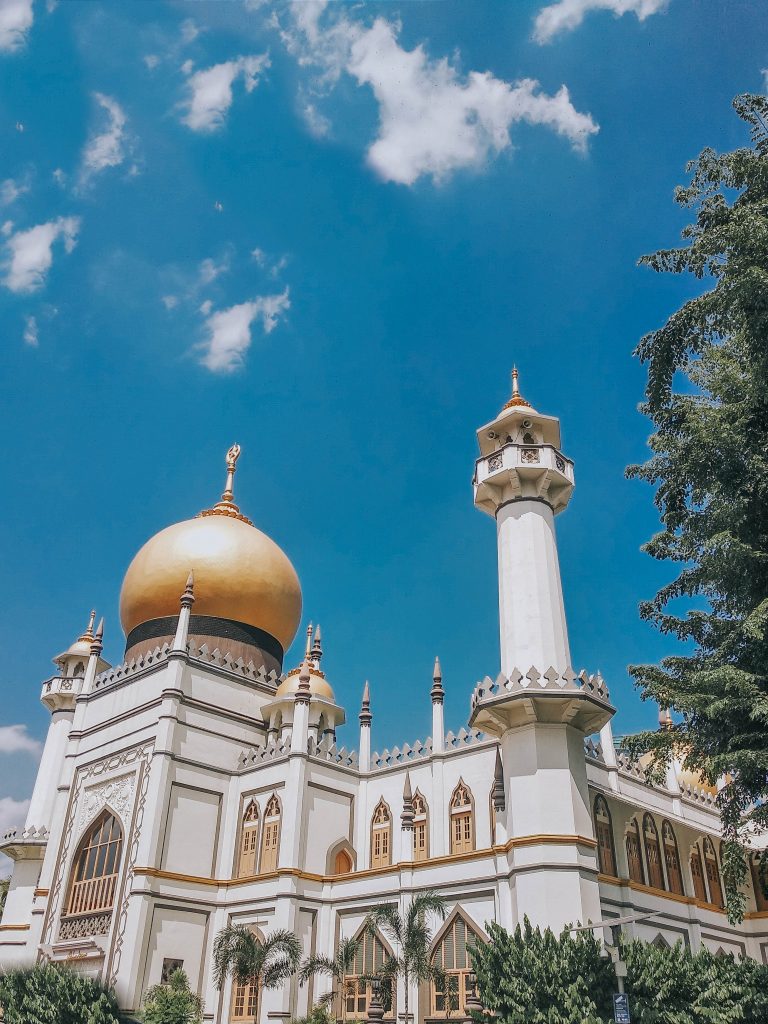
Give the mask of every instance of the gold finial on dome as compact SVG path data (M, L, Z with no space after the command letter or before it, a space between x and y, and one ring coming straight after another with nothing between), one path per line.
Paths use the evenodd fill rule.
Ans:
M93 608L90 613L89 622L87 627L83 633L78 638L77 642L86 642L90 643L94 637L93 629L96 611Z
M510 400L502 407L506 409L517 406L523 406L530 407L530 404L521 396L519 388L519 374L516 366L513 366L511 377L512 379L512 394Z
M241 446L235 442L228 450L226 454L227 477L224 490L219 501L210 509L202 510L198 515L203 517L213 515L226 515L240 520L252 526L252 521L240 512L239 506L233 500L234 477L236 470L236 465L241 453Z

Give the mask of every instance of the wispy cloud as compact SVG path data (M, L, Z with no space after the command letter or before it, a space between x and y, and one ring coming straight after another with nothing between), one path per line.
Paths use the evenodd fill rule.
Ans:
M203 132L212 132L222 128L233 100L233 85L236 80L242 79L246 92L250 93L256 88L261 74L270 64L268 53L258 55L242 56L191 74L191 62L186 62L183 69L190 76L187 83L188 96L183 106L186 112L182 119L192 130Z
M28 733L26 725L20 724L5 726L0 726L0 754L27 753L38 757L42 750L42 744Z
M30 315L26 319L23 334L23 339L24 343L32 347L38 347L39 341L39 333L37 321L35 316Z
M29 31L33 23L33 5L32 0L0 0L0 52L10 53L20 50L25 45Z
M30 802L29 800L16 800L10 797L2 797L0 800L0 835L1 835L13 828L20 828L24 823Z
M96 91L93 96L99 108L100 116L100 128L89 137L83 152L82 161L81 182L85 183L95 175L109 168L118 166L125 160L127 153L126 115L119 103L113 98Z
M209 370L220 373L232 372L243 364L245 355L252 344L252 333L254 321L259 322L264 334L270 334L277 325L280 317L290 307L289 292L287 287L282 293L257 298L208 315L205 324L206 339L200 346L203 352L201 363Z
M541 44L548 43L557 35L577 28L588 13L596 11L608 11L618 17L628 13L634 13L640 22L667 7L669 0L559 0L539 10L534 22L534 40Z
M569 140L575 150L584 151L590 136L600 130L590 115L577 111L564 85L553 95L543 92L537 80L528 78L509 83L488 72L460 72L456 60L430 57L422 45L408 51L397 42L400 25L379 16L369 28L322 1L291 5L292 26L280 35L300 64L321 69L314 86L318 94L333 87L344 72L362 86L370 86L379 106L379 134L366 153L369 165L384 180L412 186L423 175L440 182L459 169L481 169L491 157L511 147L510 129L518 122L544 126Z
M9 178L0 183L0 206L5 206L13 204L17 199L30 190L30 186L28 181L13 180Z
M199 286L204 287L211 283L229 270L229 260L225 256L218 264L213 258L205 258L200 264L198 269L199 281Z
M9 290L18 293L34 292L43 286L46 275L52 264L54 244L60 240L63 244L65 252L70 253L75 247L80 226L80 217L60 217L55 220L10 235L5 244L6 258L1 267L5 272L2 282Z

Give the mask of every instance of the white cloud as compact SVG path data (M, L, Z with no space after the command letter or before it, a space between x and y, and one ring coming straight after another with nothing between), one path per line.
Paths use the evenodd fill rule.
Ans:
M534 40L541 44L549 42L558 34L575 29L580 25L587 14L593 11L610 11L617 17L633 12L640 21L664 9L668 5L668 0L558 0L539 11L534 21Z
M149 70L154 70L159 64L161 60L160 56L156 54L148 54L143 57L144 63Z
M80 225L80 217L60 217L54 220L11 235L5 244L7 255L2 268L6 272L2 282L12 292L23 293L33 292L43 286L46 275L52 264L54 243L61 239L66 253L71 252L75 246Z
M201 30L191 18L189 18L184 20L181 26L181 36L182 44L188 44L196 39Z
M301 108L301 114L311 134L316 138L325 138L330 134L331 124L329 118L320 112L314 102L306 101Z
M0 52L10 53L19 50L25 45L28 33L33 23L33 5L32 0L0 0Z
M459 169L480 169L490 158L511 146L510 129L516 122L543 125L568 139L576 150L585 150L589 136L600 130L591 117L576 110L564 85L553 96L542 92L539 83L531 78L509 83L486 71L463 74L449 58L432 59L421 45L408 52L398 42L399 25L380 17L368 28L342 14L326 25L319 22L327 7L325 0L292 5L293 30L282 32L283 41L301 65L319 67L322 72L312 88L318 93L333 87L342 71L352 76L360 86L370 86L379 105L379 133L367 153L368 163L383 180L410 185L425 175L438 182Z
M178 296L168 294L163 296L162 296L161 300L167 310L171 310L177 306L179 302Z
M228 259L224 258L218 265L212 258L206 258L200 264L198 269L200 286L203 287L211 283L218 277L229 270L229 264Z
M26 800L19 801L9 797L2 797L0 800L0 836L13 828L19 828L24 824L30 801Z
M222 127L233 100L233 83L241 77L246 91L250 93L257 86L260 74L271 64L267 53L259 55L242 56L191 74L191 62L186 62L182 69L190 76L187 84L189 95L185 103L186 113L182 121L195 131L212 132Z
M7 219L0 228L0 233L5 237L11 236L13 229L13 221Z
M42 750L42 744L28 734L26 725L20 724L6 726L0 726L0 754L10 754L22 752L39 756Z
M210 313L213 305L212 300L208 299L200 304L199 311L202 315L207 317Z
M25 325L23 333L23 339L24 343L32 347L37 347L39 342L39 336L37 320L34 316L28 316L25 321Z
M92 95L103 112L103 130L94 134L88 139L83 152L81 177L83 181L108 168L120 165L125 158L127 145L126 130L127 118L121 106L113 98L97 92Z
M52 172L52 176L54 180L60 187L64 187L67 180L67 176L65 172L61 168L57 168Z
M260 269L267 270L272 278L278 277L288 264L288 258L285 254L272 263L269 256L263 249L256 247L251 252L251 256L259 267Z
M244 357L252 342L252 325L255 320L260 321L264 334L269 334L277 325L280 315L290 308L289 292L287 287L282 293L268 296L262 296L209 315L205 324L207 339L200 347L205 351L200 362L212 372L231 372L243 365Z
M29 191L30 187L28 183L14 180L9 178L0 183L0 206L12 205L20 196Z

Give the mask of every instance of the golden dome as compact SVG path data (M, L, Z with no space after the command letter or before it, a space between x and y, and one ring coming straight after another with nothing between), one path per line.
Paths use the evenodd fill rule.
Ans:
M309 677L309 694L335 702L335 696L332 689L320 667L323 652L320 625L315 629L313 642L313 627L310 623L307 628L307 636L305 656L301 665L288 672L279 685L276 691L275 698L288 697L295 697L299 689L300 679L303 672L307 672Z
M120 614L123 630L127 635L137 626L150 620L179 614L180 598L190 571L194 572L194 615L212 616L241 622L265 631L279 641L284 650L290 646L300 621L302 602L300 583L291 562L280 548L241 514L232 500L232 484L239 446L232 446L227 457L228 474L227 486L220 502L197 517L169 526L148 540L131 562L124 579L120 597Z

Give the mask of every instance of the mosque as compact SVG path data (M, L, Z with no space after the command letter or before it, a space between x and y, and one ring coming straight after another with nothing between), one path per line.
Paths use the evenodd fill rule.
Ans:
M474 481L474 505L495 520L498 550L500 674L470 691L467 728L445 734L440 664L424 687L432 712L432 738L373 753L370 740L374 703L366 685L360 710L357 751L339 748L335 733L347 718L323 669L322 631L308 627L304 659L286 672L282 660L299 627L303 607L299 579L288 557L242 513L233 496L238 445L228 450L226 488L214 507L156 533L135 556L121 585L120 616L126 639L124 661L112 667L102 659L102 625L92 621L76 641L53 659L58 671L42 684L41 700L52 716L25 826L4 835L0 848L15 863L0 931L0 963L66 962L114 987L123 1008L136 1010L146 990L181 965L205 1004L205 1021L278 1023L302 1015L331 985L326 979L259 992L230 982L219 992L212 978L212 946L219 929L238 922L262 934L290 928L308 954L333 955L341 938L360 936L360 951L333 1004L339 1021L364 1019L371 992L365 976L388 955L387 939L362 929L369 908L430 887L444 895L451 911L435 930L433 958L447 972L445 990L422 983L408 995L415 1024L461 1016L467 995L468 941L483 941L488 921L512 928L527 915L533 923L552 927L654 913L626 930L650 941L745 954L768 963L768 904L753 870L744 923L731 927L723 910L716 791L674 764L663 785L652 785L614 743L611 722L614 711L604 679L572 669L553 521L573 496L574 464L561 449L559 419L539 413L521 396L515 371L511 397L494 419L479 429ZM404 1020L402 983L390 1014Z

